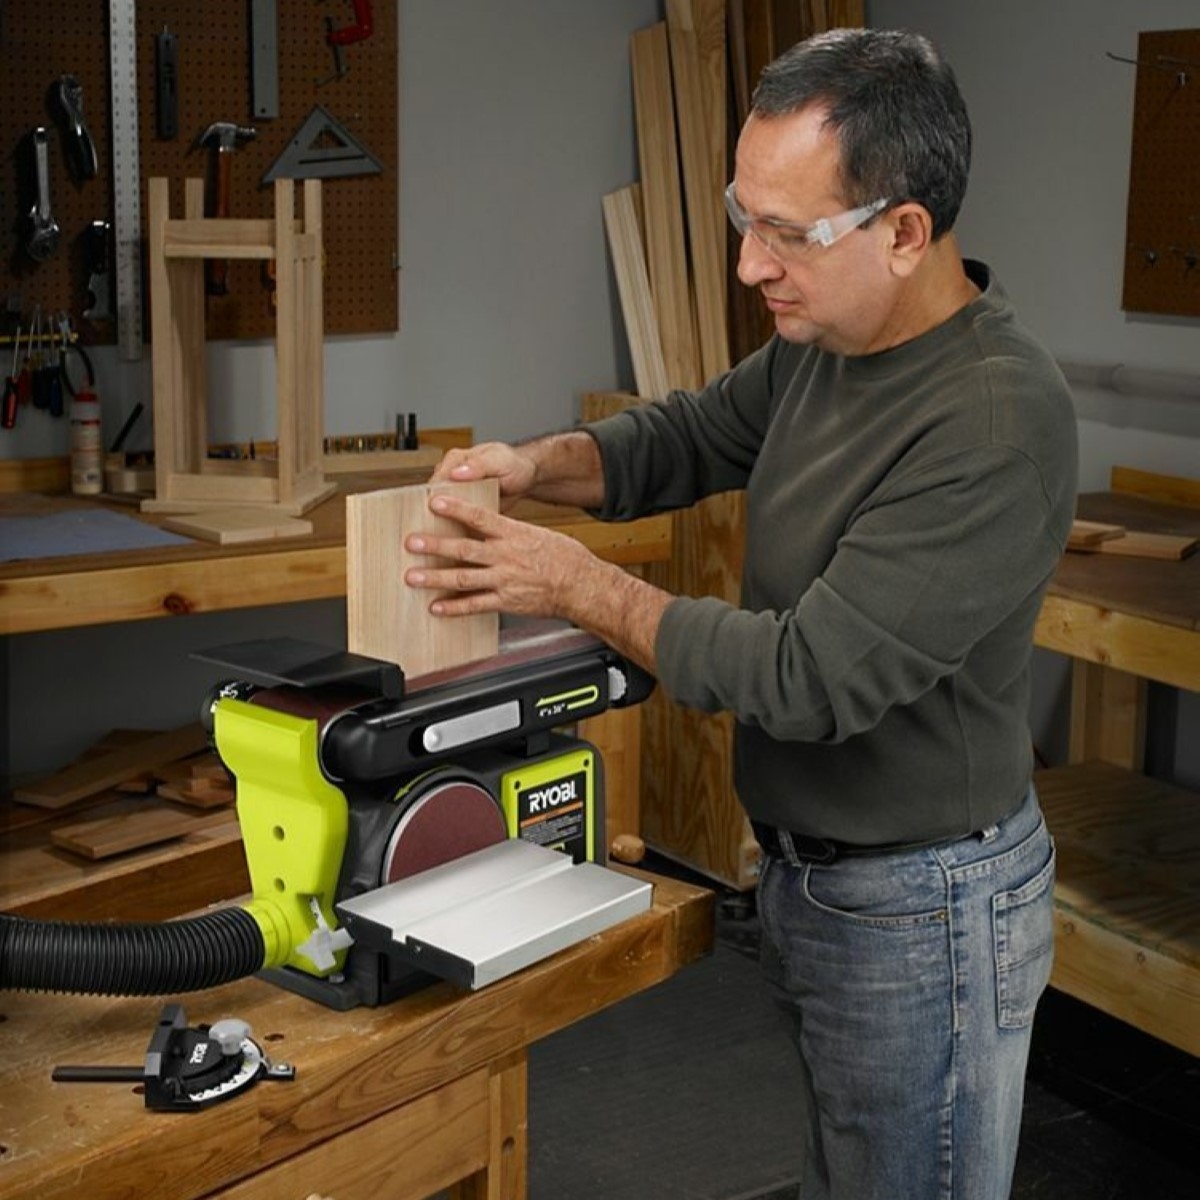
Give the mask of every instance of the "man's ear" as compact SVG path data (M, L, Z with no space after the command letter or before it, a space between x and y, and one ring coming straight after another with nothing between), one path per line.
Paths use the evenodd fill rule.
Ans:
M910 276L922 260L932 244L932 218L924 206L909 201L884 214L893 232L891 251L892 269L897 275Z

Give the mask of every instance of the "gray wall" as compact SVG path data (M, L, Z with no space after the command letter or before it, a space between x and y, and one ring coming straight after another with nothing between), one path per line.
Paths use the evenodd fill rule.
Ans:
M414 409L426 425L472 424L480 437L515 437L570 423L583 390L632 385L603 242L599 196L636 176L627 46L628 33L659 18L659 0L511 0L501 6L481 0L401 0L401 332L395 336L330 340L326 353L329 432L383 428L395 409ZM1200 372L1196 321L1128 317L1119 308L1134 70L1105 58L1105 50L1133 57L1138 29L1195 27L1196 6L1186 0L1007 0L868 0L871 23L913 27L933 35L954 63L974 117L977 145L973 181L960 229L965 251L992 262L1032 328L1085 380L1109 363L1170 372ZM9 707L7 747L0 746L0 770L43 770L111 725L162 725L189 719L210 673L186 659L189 649L271 631L332 640L343 635L344 606L331 602L0 639L0 691ZM1085 489L1103 488L1114 462L1181 474L1200 474L1200 403L1174 394L1123 395L1083 383L1076 385ZM215 393L237 398L213 415L217 436L269 436L274 375L270 346L218 344L209 349ZM1200 783L1200 697L1156 696L1164 727L1178 718L1178 747L1155 745L1158 771ZM1065 662L1039 652L1033 720L1039 748L1054 762L1065 754ZM99 379L110 425L149 394L148 362L128 365L102 353ZM7 439L5 453L31 456L65 452L65 431L41 428Z
M972 115L976 147L971 184L959 227L964 252L992 263L1025 319L1070 371L1079 419L1082 490L1103 490L1115 464L1200 477L1200 320L1125 314L1120 308L1135 77L1135 67L1109 60L1107 52L1134 59L1140 30L1198 28L1200 12L1193 0L1010 0L996 4L975 0L867 0L870 24L917 29L933 38L954 65ZM1200 783L1200 695L1154 689L1148 769L1194 786ZM1037 652L1033 725L1037 745L1051 761L1062 761L1066 746L1066 662L1057 655ZM1144 389L1127 394L1094 385L1116 364L1137 372L1187 373L1183 379L1147 379ZM1177 722L1176 736L1158 736Z

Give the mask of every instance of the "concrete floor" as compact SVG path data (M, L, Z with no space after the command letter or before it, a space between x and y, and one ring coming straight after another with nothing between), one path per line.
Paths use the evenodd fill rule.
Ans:
M743 897L728 897L719 906L717 945L713 955L664 984L534 1046L530 1059L530 1200L798 1200L799 1160L791 1143L795 1116L789 1093L792 1049L762 988L757 965L757 921ZM1038 1009L1013 1200L1191 1200L1200 1195L1200 1062L1051 990Z

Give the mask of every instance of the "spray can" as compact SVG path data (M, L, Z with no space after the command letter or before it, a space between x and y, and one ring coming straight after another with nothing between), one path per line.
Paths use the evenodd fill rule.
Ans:
M70 467L72 492L83 495L93 495L102 492L104 461L100 405L96 393L88 387L79 387L71 405L70 422Z

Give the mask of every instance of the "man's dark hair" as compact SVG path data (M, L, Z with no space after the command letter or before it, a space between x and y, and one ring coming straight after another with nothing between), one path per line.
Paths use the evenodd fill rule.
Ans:
M935 239L953 228L966 189L971 153L971 131L969 118L952 69L926 37L903 30L835 29L798 43L764 69L753 97L753 112L764 117L783 116L816 104L828 110L827 125L839 139L841 150L841 181L847 206L853 207L886 197L894 204L914 200L930 212Z

